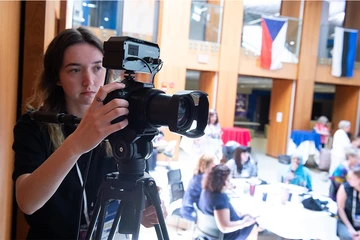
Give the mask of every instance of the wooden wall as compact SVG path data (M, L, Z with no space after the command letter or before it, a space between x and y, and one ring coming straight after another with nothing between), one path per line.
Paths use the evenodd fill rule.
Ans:
M232 127L234 122L234 116L236 97L239 60L239 51L240 47L244 7L242 1L225 0L224 2L222 31L221 40L218 76L216 107L218 113L221 126L226 127Z
M277 79L273 79L272 90L271 95L269 117L268 137L267 138L266 154L273 157L278 157L279 154L285 154L287 145L288 137L288 127L290 116L292 92L294 81L288 80ZM276 116L279 114L281 115L281 119Z
M296 85L295 100L293 120L293 129L301 129L305 130L308 129L311 118L314 88L317 60L321 13L322 9L322 1L306 1L305 3L301 41L301 45L299 58L297 82Z
M357 131L356 132L358 126L356 126L357 119L358 107L360 88L359 86L349 86L337 85L335 95L333 107L333 113L332 120L333 132L338 129L338 123L342 120L347 120L351 122L351 133L354 135Z
M0 39L0 64L1 68L0 75L0 87L1 91L0 98L0 156L0 191L1 195L0 200L0 239L11 239L11 230L13 198L13 185L12 176L14 156L12 149L13 137L12 131L16 120L18 77L19 48L20 28L20 23L21 1L0 1L0 32L2 37Z

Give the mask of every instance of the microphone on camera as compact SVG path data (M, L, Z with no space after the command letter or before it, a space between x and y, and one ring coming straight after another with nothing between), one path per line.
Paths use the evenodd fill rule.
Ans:
M80 123L81 120L82 119L70 114L58 113L57 114L53 113L46 112L40 111L30 111L27 113L29 113L32 120L49 123L53 123L69 125L75 125L79 123Z

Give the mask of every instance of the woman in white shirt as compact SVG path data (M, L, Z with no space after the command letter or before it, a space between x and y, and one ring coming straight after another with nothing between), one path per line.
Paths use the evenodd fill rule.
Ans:
M351 143L347 133L349 132L351 128L351 124L348 120L343 120L339 122L338 127L339 128L335 133L333 137L333 144L331 152L331 162L329 171L329 175L331 176L337 166L346 160L345 152L345 148L346 149L351 146Z

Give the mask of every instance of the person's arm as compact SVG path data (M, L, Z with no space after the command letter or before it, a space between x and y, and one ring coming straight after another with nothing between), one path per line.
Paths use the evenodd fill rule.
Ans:
M247 215L241 220L234 221L230 221L230 210L227 208L219 210L214 210L214 215L216 223L220 231L224 233L229 233L249 226L255 223L255 219Z
M120 99L114 99L104 106L102 102L94 100L85 114L77 128L49 158L32 173L23 174L16 179L16 198L19 208L26 214L32 214L42 207L52 196L56 191L64 179L81 155L89 151L95 147L106 137L112 133L125 127L128 123L126 119L124 121L111 125L111 121L120 116L128 114L128 101ZM104 99L108 93L114 90L123 88L124 84L115 83L105 85L101 88L94 99L98 98Z
M336 200L337 200L338 210L338 214L341 220L345 225L352 236L353 236L357 233L356 232L354 228L348 218L345 212L345 204L347 197L344 187L344 185L341 185L337 193Z
M312 190L312 179L309 171L307 171L306 176L306 188L310 190Z

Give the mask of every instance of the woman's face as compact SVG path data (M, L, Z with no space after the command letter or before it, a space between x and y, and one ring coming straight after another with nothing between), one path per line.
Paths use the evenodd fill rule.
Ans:
M344 127L343 130L348 133L349 131L350 133L351 127L352 126L346 126L348 127Z
M249 156L248 152L242 152L241 155L241 159L242 163L244 163L248 160Z
M216 114L212 114L211 116L210 114L210 123L213 124L215 123L217 119Z
M63 63L62 64L59 75L59 80L58 85L62 87L64 91L67 111L72 114L86 110L93 100L100 87L103 85L105 76L105 70L102 66L102 61L103 55L101 51L95 47L87 43L82 43L80 44L76 44L67 48L64 53Z
M353 187L360 186L360 178L356 176L353 172L354 171L349 171L347 177L347 181L351 187Z
M296 157L292 158L291 165L292 163L292 169L295 170L298 168L301 163L300 159Z
M229 174L225 182L225 185L223 189L225 190L230 189L231 189L231 185L232 186L230 181L231 177L230 179L230 174Z
M212 169L215 165L214 161L213 163L212 161L205 170L205 174L209 174Z
M357 166L359 163L359 158L357 156L349 155L348 158L348 162L349 166Z

